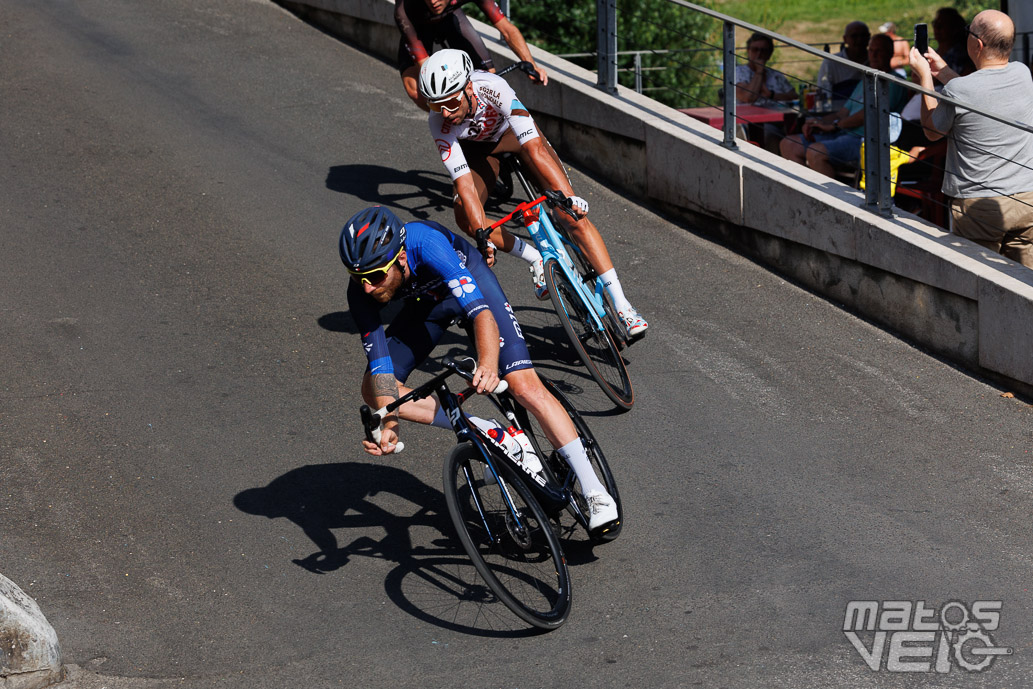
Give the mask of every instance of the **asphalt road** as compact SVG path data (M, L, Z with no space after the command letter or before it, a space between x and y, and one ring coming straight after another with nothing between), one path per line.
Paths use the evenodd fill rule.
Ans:
M1033 662L1030 513L1033 509L1033 408L911 346L573 170L574 182L606 237L630 296L652 323L648 336L628 352L638 399L633 412L618 416L553 344L555 325L533 297L524 265L505 258L498 270L547 374L564 379L592 423L619 481L628 519L620 540L594 549L570 543L575 608L567 625L548 635L528 635L496 605L462 595L450 577L469 575L443 506L440 461L452 442L441 430L406 428L410 450L385 462L367 457L359 448L358 385L364 359L343 297L346 280L334 246L342 221L364 204L387 203L401 215L450 222L449 187L422 117L407 101L392 66L328 37L265 0L5 0L0 6L0 343L0 571L34 596L59 635L75 688L195 687L710 687L1029 686ZM873 673L843 635L844 610L849 601L1003 601L995 643L1014 650L981 673ZM463 347L452 337L441 351Z

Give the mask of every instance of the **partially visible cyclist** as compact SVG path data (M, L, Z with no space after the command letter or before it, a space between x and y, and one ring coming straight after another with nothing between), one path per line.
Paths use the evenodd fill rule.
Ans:
M431 108L428 121L431 135L454 184L454 211L458 226L470 236L489 225L484 209L489 189L493 189L500 169L500 156L505 153L516 154L541 189L558 190L572 200L577 222L561 212L557 217L586 256L598 275L632 338L643 336L649 325L626 298L606 246L596 227L587 217L588 203L576 195L557 155L509 84L501 77L482 71L475 71L468 55L456 49L444 49L435 53L422 64L418 87ZM541 256L537 249L498 227L491 236L492 244L529 262L538 299L547 299Z
M364 402L380 409L408 392L404 384L411 372L427 358L450 324L462 316L470 321L478 362L472 381L478 393L494 390L500 379L499 370L517 402L539 420L547 438L574 470L584 489L590 512L590 531L605 526L618 518L616 504L595 473L576 429L558 401L544 388L533 367L520 326L494 274L476 249L435 221L414 221L404 224L389 209L377 206L358 211L344 226L339 239L340 256L351 277L347 292L349 310L360 332L368 363L361 385ZM403 404L396 414L385 416L379 444L363 440L364 450L375 456L392 453L398 443L400 419L452 429L436 397ZM380 312L382 306L397 298L405 303L385 331Z
M404 87L409 97L424 111L429 110L424 98L418 93L417 80L420 67L431 53L434 44L462 50L471 56L478 69L494 72L493 60L482 40L461 8L465 3L476 2L492 25L500 31L500 36L521 60L535 64L520 30L501 12L494 0L396 0L395 22L402 34L398 54L398 63ZM543 85L548 81L547 73L536 65L537 81Z

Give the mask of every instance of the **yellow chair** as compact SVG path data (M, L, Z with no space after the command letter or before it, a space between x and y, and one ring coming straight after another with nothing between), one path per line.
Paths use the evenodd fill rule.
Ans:
M911 157L907 151L895 146L890 146L890 162L891 198L896 192L896 187L898 178L899 168L904 164L911 162ZM865 145L862 141L860 152L860 177L859 188L863 190L865 187Z

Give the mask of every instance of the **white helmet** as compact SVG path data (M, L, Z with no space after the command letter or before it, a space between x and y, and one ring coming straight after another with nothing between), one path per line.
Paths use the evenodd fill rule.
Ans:
M442 49L431 55L421 66L418 86L420 94L429 101L439 101L461 91L469 81L473 70L472 61L468 54L463 51L455 49Z

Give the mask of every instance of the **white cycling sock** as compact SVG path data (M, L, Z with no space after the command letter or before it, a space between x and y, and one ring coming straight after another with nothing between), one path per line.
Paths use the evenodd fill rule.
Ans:
M508 253L524 260L530 263L534 263L542 258L540 252L532 245L524 241L519 237L514 237L514 246Z
M615 267L600 275L599 279L610 296L613 302L614 306L618 312L626 313L632 308L624 293L620 282L617 276Z
M557 450L561 457L570 464L581 484L583 493L595 491L600 491L608 494L605 487L598 478L588 458L583 444L580 438L575 439Z

